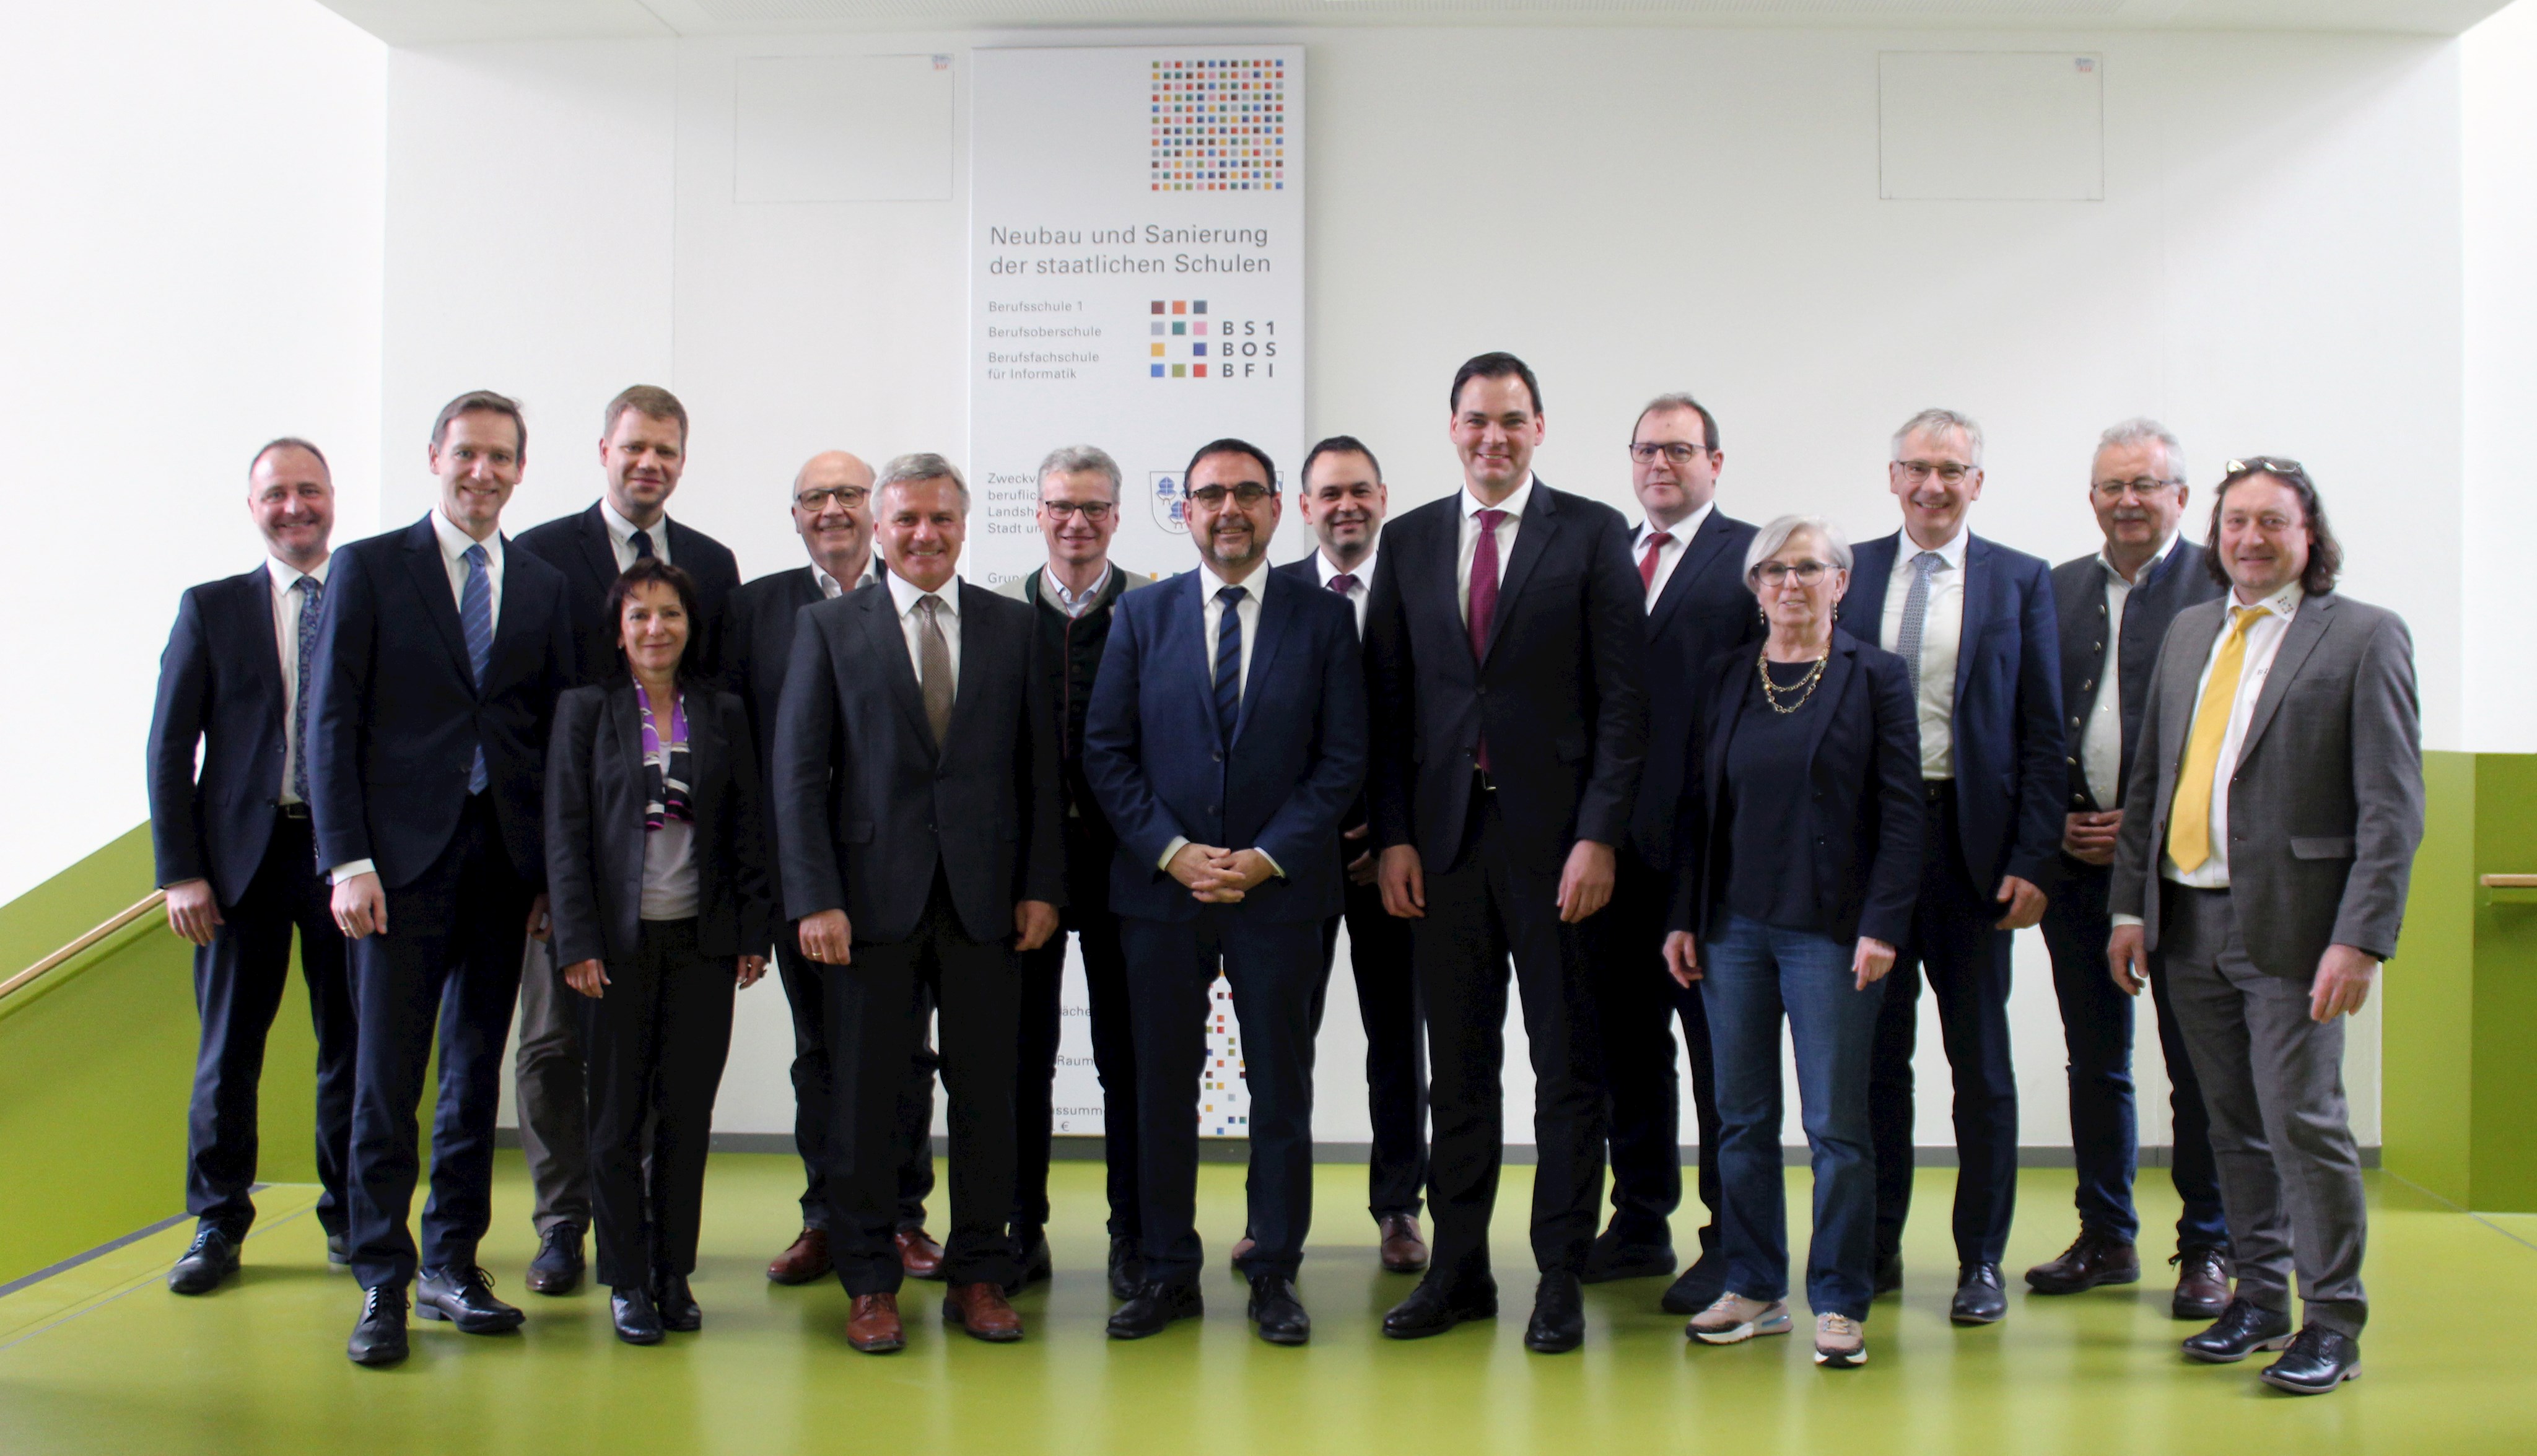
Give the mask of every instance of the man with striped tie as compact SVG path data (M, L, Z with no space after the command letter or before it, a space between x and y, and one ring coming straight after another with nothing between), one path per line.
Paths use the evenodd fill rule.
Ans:
M440 485L434 509L415 525L343 547L335 556L313 665L309 777L318 864L330 868L333 919L353 941L353 982L359 1031L350 1166L352 1263L365 1301L347 1353L361 1365L390 1365L406 1357L407 1285L420 1273L420 1312L477 1335L516 1329L521 1311L493 1297L476 1249L488 1225L494 1126L501 1069L527 934L544 932L543 767L555 697L575 678L575 653L563 575L531 554L508 549L498 520L525 468L525 426L518 405L498 394L477 390L450 402L435 420L426 459ZM421 1161L415 1117L438 1025L439 1071L430 1178L420 1248L407 1222Z

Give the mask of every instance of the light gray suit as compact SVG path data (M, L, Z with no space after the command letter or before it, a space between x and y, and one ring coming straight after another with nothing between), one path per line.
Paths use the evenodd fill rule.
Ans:
M2295 1265L2309 1321L2356 1337L2368 1313L2359 1274L2366 1234L2366 1210L2341 1078L2343 1022L2310 1022L2308 997L2326 946L2346 943L2381 960L2393 957L2424 810L2418 701L2409 632L2394 613L2331 594L2306 598L2294 612L2262 687L2228 787L2228 890L2192 891L2157 875L2202 671L2224 624L2228 598L2183 608L2166 637L2141 724L2141 754L2156 772L2132 774L2113 874L2110 912L2143 918L2153 976L2166 977L2208 1110L2243 1299L2287 1313Z

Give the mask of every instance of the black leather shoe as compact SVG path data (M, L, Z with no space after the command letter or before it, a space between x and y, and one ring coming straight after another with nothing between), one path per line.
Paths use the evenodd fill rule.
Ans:
M326 1235L327 1260L330 1269L349 1269L351 1261L351 1241L348 1234L330 1234Z
M238 1245L227 1233L215 1227L201 1227L184 1255L176 1261L167 1278L167 1286L174 1293L187 1296L208 1294L236 1273L239 1267Z
M1175 1321L1203 1316L1203 1298L1196 1283L1168 1283L1156 1281L1141 1285L1128 1301L1112 1313L1107 1322L1107 1334L1114 1339L1141 1339L1159 1332Z
M2360 1377L2361 1369L2358 1342L2351 1337L2312 1323L2303 1328L2279 1358L2258 1375L2268 1385L2296 1395L2317 1395L2331 1392L2342 1383Z
M347 1354L355 1363L375 1368L404 1361L408 1354L407 1299L403 1287L377 1286L365 1291L362 1312L348 1343Z
M1107 1263L1107 1273L1110 1290L1114 1298L1125 1300L1134 1298L1141 1282L1141 1260L1138 1253L1136 1237L1115 1234L1111 1239Z
M649 1292L662 1329L689 1334L700 1330L702 1321L700 1307L694 1298L685 1276L666 1271L656 1272Z
M1624 1240L1615 1229L1607 1229L1591 1244L1585 1270L1579 1277L1582 1283L1594 1284L1629 1279L1672 1276L1677 1266L1675 1251L1668 1241L1644 1242Z
M1950 1320L1960 1325L1978 1325L1997 1322L2004 1318L2007 1307L2000 1266L1995 1263L1983 1263L1960 1268L1960 1283L1951 1304Z
M1383 1319L1383 1334L1396 1339L1414 1339L1439 1335L1465 1321L1494 1318L1498 1312L1497 1290L1492 1280L1476 1280L1461 1288L1432 1268L1410 1295L1387 1312Z
M2225 1311L2232 1295L2233 1259L2227 1251L2208 1247L2182 1249L2169 1261L2179 1271L2171 1305L2172 1317L2182 1320L2217 1320Z
M2292 1331L2287 1311L2266 1309L2243 1298L2233 1298L2217 1322L2207 1329L2181 1342L2183 1353L2192 1360L2212 1363L2238 1362L2258 1350L2280 1350L2291 1343Z
M1706 1309L1724 1293L1724 1259L1713 1252L1706 1252L1676 1279L1659 1298L1660 1307L1670 1313L1681 1315L1697 1314Z
M1250 1293L1246 1314L1256 1324L1258 1337L1270 1344L1293 1346L1307 1343L1310 1337L1311 1319L1301 1302L1292 1278L1281 1274L1256 1274L1250 1277Z
M490 1275L473 1266L423 1270L418 1284L416 1312L422 1318L451 1321L464 1334L493 1334L517 1329L524 1321L523 1311L492 1297Z
M581 1228L560 1224L543 1234L539 1251L528 1268L524 1282L531 1292L544 1296L558 1297L570 1294L578 1287L585 1269Z
M617 1335L622 1342L640 1346L658 1344L665 1338L663 1319L650 1292L640 1287L618 1287L612 1291L611 1307L613 1324Z
M2049 1296L2070 1295L2103 1286L2137 1283L2142 1274L2134 1241L2085 1227L2074 1241L2058 1258L2030 1268L2025 1275L2026 1282L2036 1293Z
M1904 1264L1899 1253L1879 1257L1873 1277L1871 1298L1879 1298L1902 1292L1904 1280Z
M1003 1286L1008 1298L1016 1296L1030 1283L1048 1282L1054 1275L1050 1246L1043 1233L1035 1229L1018 1232L1014 1237L1018 1273L1014 1280Z
M1544 1273L1538 1284L1534 1305L1523 1340L1528 1350L1544 1354L1568 1353L1579 1348L1586 1337L1580 1277L1565 1273Z

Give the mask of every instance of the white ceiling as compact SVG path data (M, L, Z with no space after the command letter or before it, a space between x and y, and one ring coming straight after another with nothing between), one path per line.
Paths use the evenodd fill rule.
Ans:
M717 34L815 31L941 30L1068 27L1539 24L1986 27L2009 29L2193 29L2355 31L2453 35L2504 7L2507 0L320 0L330 8L394 45L420 45L493 39Z

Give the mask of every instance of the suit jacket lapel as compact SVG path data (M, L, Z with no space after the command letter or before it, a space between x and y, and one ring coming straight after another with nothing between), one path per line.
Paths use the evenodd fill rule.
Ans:
M1726 525L1714 507L1692 539L1687 541L1647 623L1649 639L1653 641L1666 631L1682 609L1691 588L1701 573L1707 570L1723 548L1727 532Z
M1898 537L1887 537L1864 542L1854 551L1854 567L1850 588L1843 604L1851 608L1840 615L1855 627L1852 634L1863 642L1881 646L1882 613L1898 545Z
M925 746L930 755L939 755L903 632L897 618L894 596L886 591L857 599L871 650L877 655L891 693L919 742Z
M1234 735L1236 743L1247 729L1257 689L1269 681L1279 652L1291 634L1290 628L1297 603L1294 595L1298 589L1291 584L1277 593L1264 595L1260 603L1258 639L1252 646L1251 669L1245 678Z
M1188 679L1210 739L1219 749L1227 746L1215 710L1213 691L1213 645L1206 632L1204 612L1209 578L1203 567L1191 570L1173 584L1187 598L1166 616L1170 631L1186 634L1189 645L1184 657L1191 665Z
M1840 703L1855 665L1855 650L1836 630L1822 679L1814 694L1827 702L1828 711L1812 714L1807 725L1805 761L1810 771L1834 714L1829 708Z
M580 516L576 534L585 563L603 592L619 574L612 542L599 504L595 503Z
M2227 612L2224 603L2217 601L2185 608L2172 631L2173 651L2163 651L2159 661L2162 671L2158 687L2163 703L2158 764L2162 785L2157 801L2156 843L2164 845L2165 821L2175 786L2174 779L2198 707L2196 688ZM2135 749L2135 772L2141 771L2138 754Z
M1961 597L1962 610L1955 666L1955 683L1951 703L1963 703L1982 635L1995 615L1991 595L1995 573L1991 570L1993 549L1987 540L1968 536Z
M1520 523L1518 536L1501 581L1482 662L1492 655L1525 583L1557 532L1558 523L1547 487L1535 477L1528 509ZM1456 543L1459 547L1459 529Z
M288 732L288 724L284 722L284 697L285 669L281 661L270 569L261 566L240 581L248 590L251 606L250 618L259 630L257 642L247 655L250 671L255 674L260 700L270 704L272 725ZM306 692L309 684L302 683L299 691Z
M700 834L703 829L703 817L720 802L721 794L707 786L718 786L718 777L724 770L724 735L711 691L699 688L683 692L688 726L688 793Z
M503 538L505 548L505 579L500 607L496 615L494 640L488 655L485 690L488 694L498 686L511 680L526 652L534 652L534 648L525 648L532 626L525 611L519 609L523 602L522 594L516 590L520 583L512 571L526 555L513 550L509 538Z
M446 566L434 527L427 516L408 531L404 544L410 578L420 593L424 612L436 627L462 679L473 685L473 667L469 660Z
M2291 620L2269 667L2240 749L2240 763L2251 754L2278 709L2288 686L2329 628L2328 615L2334 603L2330 596L2307 598Z

